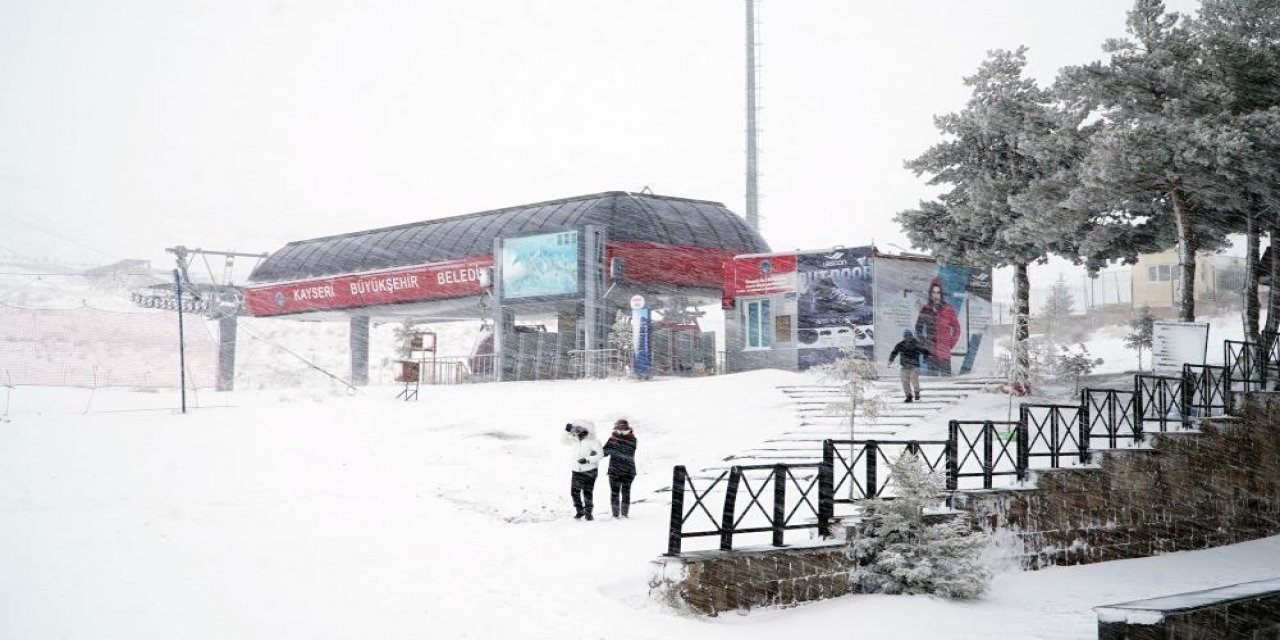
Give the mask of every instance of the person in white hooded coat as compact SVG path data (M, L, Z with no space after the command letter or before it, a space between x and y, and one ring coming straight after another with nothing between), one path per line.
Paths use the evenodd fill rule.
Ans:
M575 420L565 425L565 441L572 449L571 495L576 512L575 519L584 518L589 521L593 520L593 493L598 474L598 467L602 457L602 447L595 435L594 424L589 420Z

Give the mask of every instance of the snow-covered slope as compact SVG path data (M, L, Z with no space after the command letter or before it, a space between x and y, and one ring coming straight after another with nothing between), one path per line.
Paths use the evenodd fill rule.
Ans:
M548 382L429 388L417 403L395 401L395 386L371 387L354 396L331 387L216 393L216 406L177 416L175 393L98 389L94 414L78 415L87 390L19 389L0 436L0 637L361 638L475 637L570 638L759 638L827 634L846 627L870 638L1089 638L1096 632L1092 606L1270 576L1280 572L1280 539L1106 565L999 575L988 599L958 604L925 597L856 596L807 606L704 621L666 611L646 598L648 563L665 549L668 504L653 490L669 482L672 464L705 465L794 422L792 407L776 387L811 381L797 374L766 371L710 378L648 382ZM565 421L585 417L603 425L627 415L639 436L637 503L629 520L607 519L607 485L596 486L596 523L570 519L568 452L559 441Z

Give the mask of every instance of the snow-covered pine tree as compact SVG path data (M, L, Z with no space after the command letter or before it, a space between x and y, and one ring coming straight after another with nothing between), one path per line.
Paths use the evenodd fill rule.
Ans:
M1110 60L1062 70L1059 84L1069 101L1083 109L1098 109L1104 125L1091 139L1091 147L1079 170L1080 184L1069 197L1074 209L1090 212L1095 226L1083 241L1086 254L1135 259L1137 254L1161 247L1176 246L1179 263L1177 310L1180 320L1194 321L1195 258L1198 251L1218 248L1225 237L1224 223L1215 213L1215 200L1224 193L1218 165L1220 151L1221 97L1227 90L1207 65L1198 42L1181 14L1166 12L1162 0L1136 0L1127 20L1128 38L1107 40L1103 48Z
M840 358L825 368L824 378L838 383L842 394L841 401L829 404L827 408L836 415L847 415L848 440L856 439L857 418L860 416L872 422L884 411L884 401L873 393L873 384L877 377L875 363L854 349L842 349ZM854 459L854 444L849 444L849 461ZM851 482L849 488L852 493L856 489Z
M396 353L400 358L405 359L411 357L412 351L411 343L415 333L417 324L413 318L409 317L405 317L400 324L393 329L393 333L396 345Z
M1055 358L1057 375L1070 381L1077 396L1080 392L1082 379L1093 371L1095 367L1104 363L1103 359L1093 357L1084 344L1080 343L1074 350L1063 344Z
M951 187L934 201L921 202L919 208L899 212L896 217L915 246L932 250L940 259L993 267L1012 266L1014 270L1014 384L1025 389L1029 365L1027 349L1029 334L1029 265L1053 253L1075 256L1074 240L1079 234L1073 227L1075 217L1057 216L1047 225L1041 216L1027 217L1028 208L1012 206L1027 191L1060 172L1072 156L1064 151L1081 146L1070 142L1078 133L1080 115L1057 110L1052 94L1022 74L1026 64L1025 46L1013 51L991 51L976 73L963 81L973 92L963 111L935 117L935 125L945 138L905 165L918 175L930 174L929 184Z
M1053 285L1042 309L1049 332L1049 336L1051 340L1055 337L1054 330L1062 318L1070 314L1074 308L1074 299L1064 276L1060 273L1058 279Z
M976 598L986 591L992 574L981 561L980 554L988 540L987 536L968 527L962 518L954 517L938 522L926 521L925 509L938 507L943 501L942 485L936 475L929 473L916 455L905 452L891 466L891 476L896 488L896 498L868 500L850 541L850 554L856 565L851 577L854 591L866 593L909 594L930 594L961 599Z
M1234 230L1245 235L1245 285L1242 295L1245 301L1244 334L1247 340L1260 341L1258 295L1262 273L1273 276L1280 268L1280 208L1280 168L1274 160L1280 153L1277 148L1276 122L1280 116L1280 33L1280 5L1273 0L1203 0L1192 29L1201 44L1206 64L1218 82L1228 89L1221 97L1221 106L1229 115L1222 126L1235 132L1227 140L1233 143L1222 155L1219 172L1227 184L1216 203L1237 205L1232 225ZM1257 265L1261 234L1270 234L1273 257L1269 264ZM1280 300L1273 295L1266 334L1273 336L1280 324Z
M1144 350L1150 350L1153 342L1153 333L1154 317L1149 307L1143 306L1138 315L1128 322L1132 331L1124 337L1124 343L1126 347L1137 351L1138 357L1138 369L1142 372L1142 357Z

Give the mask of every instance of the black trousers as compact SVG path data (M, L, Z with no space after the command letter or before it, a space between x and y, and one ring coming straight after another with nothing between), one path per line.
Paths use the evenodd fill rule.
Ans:
M587 472L572 472L571 483L571 495L577 515L591 514L593 510L593 493L599 470L592 470Z
M635 476L633 475L616 475L610 474L609 479L611 495L611 507L613 516L618 516L627 517L628 515L630 500L630 488Z

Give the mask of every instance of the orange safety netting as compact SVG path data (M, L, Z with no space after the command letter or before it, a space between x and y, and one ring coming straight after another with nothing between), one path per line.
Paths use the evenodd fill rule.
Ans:
M120 386L152 388L177 388L179 384L179 345L177 316L172 312L153 311L123 312L104 311L85 307L74 309L29 309L0 305L0 385L22 385L96 387ZM214 387L217 367L217 346L200 315L187 315L185 331L186 383L189 388Z

